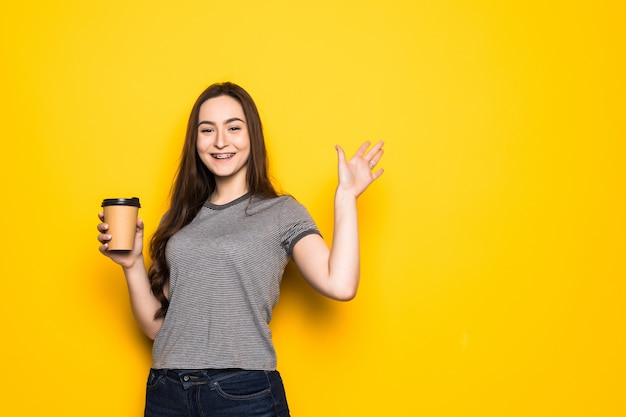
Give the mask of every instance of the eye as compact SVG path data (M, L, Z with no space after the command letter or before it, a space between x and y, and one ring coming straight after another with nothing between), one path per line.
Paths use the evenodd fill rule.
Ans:
M209 127L206 127L202 129L199 131L202 133L211 133L215 130L214 129Z
M229 130L232 131L236 131L241 130L241 127L237 126L233 126L229 127Z

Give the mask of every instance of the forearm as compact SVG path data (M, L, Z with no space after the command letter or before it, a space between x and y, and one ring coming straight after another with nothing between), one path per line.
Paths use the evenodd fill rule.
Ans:
M155 314L161 306L159 302L152 293L145 264L142 255L130 268L123 268L127 283L132 312L140 328L150 339L154 339L162 324L163 319L154 319Z
M338 299L347 300L352 299L356 294L360 277L360 257L357 206L357 197L350 193L338 188L335 197L334 230L329 260L329 280Z
M355 297L358 288L360 277L360 265L357 205L357 197L363 193L373 181L382 175L383 170L372 171L383 155L382 140L368 150L369 142L365 142L358 150L353 158L347 162L343 149L337 145L339 182L335 195L334 228L332 243L330 250L320 235L309 235L301 239L294 247L292 257L303 275L312 286L325 295L334 299L346 301Z

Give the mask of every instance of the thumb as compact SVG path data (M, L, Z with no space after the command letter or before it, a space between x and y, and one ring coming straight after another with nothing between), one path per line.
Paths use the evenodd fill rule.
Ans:
M137 230L142 233L143 233L144 227L144 223L142 218L138 218L137 221Z
M346 159L345 154L343 148L339 145L335 145L335 148L337 152L338 157L338 161L339 165L346 163Z

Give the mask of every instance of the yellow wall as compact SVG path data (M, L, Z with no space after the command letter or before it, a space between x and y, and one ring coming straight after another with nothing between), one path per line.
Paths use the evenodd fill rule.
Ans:
M386 139L385 174L361 200L363 275L358 299L346 304L329 301L313 293L290 266L272 327L294 416L621 416L626 414L626 335L625 60L625 10L622 1L316 0L312 1L133 1L33 0L0 7L1 240L2 302L0 415L140 416L151 351L132 320L122 272L98 253L95 226L102 197L140 196L149 233L161 216L177 162L187 114L198 92L214 81L233 80L249 90L258 103L267 130L273 173L281 187L305 203L329 238L335 177L334 142L353 150L363 139Z

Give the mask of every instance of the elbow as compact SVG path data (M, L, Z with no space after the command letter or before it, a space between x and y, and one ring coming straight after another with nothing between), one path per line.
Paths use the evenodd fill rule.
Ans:
M163 320L161 319L151 325L147 326L142 329L144 334L149 340L154 341L160 331L162 324Z
M331 297L335 300L345 302L353 300L356 297L360 279L359 274L358 273L345 280L337 281L333 289Z
M356 287L349 288L345 288L341 290L335 292L332 297L334 300L345 302L353 300L356 296L358 287L354 286Z
M158 333L158 331L144 330L143 332L146 337L151 341L154 341Z
M353 300L356 296L356 291L354 292L349 294L343 295L340 296L335 298L337 301L346 302Z

